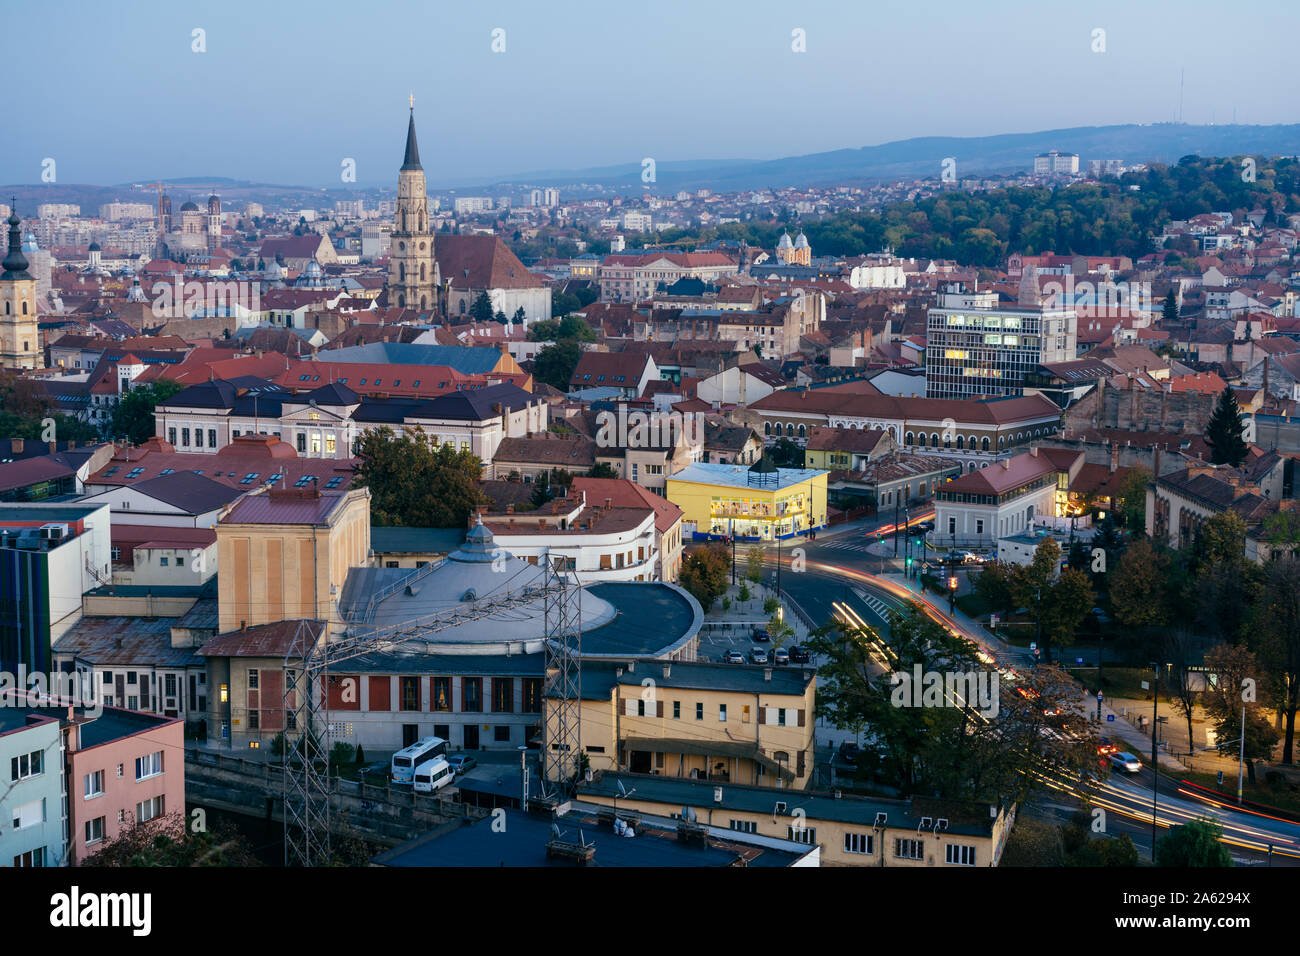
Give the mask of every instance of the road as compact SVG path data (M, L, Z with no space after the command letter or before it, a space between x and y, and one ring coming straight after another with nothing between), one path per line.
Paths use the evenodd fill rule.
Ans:
M1150 744L1142 745L1142 734L1124 720L1109 722L1103 730L1125 749L1143 755L1144 768L1137 774L1114 773L1108 780L1084 786L1077 780L1049 779L1049 795L1041 807L1070 806L1076 810L1082 798L1106 811L1107 833L1128 832L1146 858L1150 858L1152 807L1155 800L1157 825L1162 829L1207 816L1224 827L1223 841L1240 865L1300 865L1300 823L1238 807L1214 794L1181 782L1173 772L1182 767L1165 756L1171 767L1161 772L1157 795L1153 790L1157 778L1149 765ZM947 602L931 594L917 593L915 583L907 584L897 575L880 576L880 557L867 550L875 540L875 533L854 529L814 541L787 545L782 552L781 588L815 622L854 616L886 635L890 610L901 610L908 600L920 601L931 616L970 639L1001 666L1019 668L1032 667L1032 656L1024 649L1003 644L963 615L949 616ZM1081 695L1080 706L1094 712L1097 702ZM792 571L792 561L801 561L802 571Z

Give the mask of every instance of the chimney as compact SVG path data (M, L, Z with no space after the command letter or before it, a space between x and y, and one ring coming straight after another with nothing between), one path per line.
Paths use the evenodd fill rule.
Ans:
M514 514L515 508L513 503L508 503L506 507L506 514Z
M612 497L605 497L604 507L606 511L610 510L612 507Z
M539 521L539 530L546 530L547 526L547 522L545 518L541 518Z
M1033 457L1037 457L1039 450L1038 446L1032 446L1030 452Z
M1002 467L1006 470L1010 469L1010 458L1004 458L1001 462Z
M1109 470L1112 474L1117 470L1118 464L1118 455L1119 449L1118 442L1112 442L1111 447Z

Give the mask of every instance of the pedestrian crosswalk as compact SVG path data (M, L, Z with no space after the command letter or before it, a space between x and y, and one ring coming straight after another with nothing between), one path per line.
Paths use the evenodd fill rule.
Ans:
M865 541L854 539L836 539L838 540L817 543L823 548L831 550L864 553L867 547Z
M890 608L884 601L862 589L855 588L854 593L873 613L883 621L888 621L889 618Z

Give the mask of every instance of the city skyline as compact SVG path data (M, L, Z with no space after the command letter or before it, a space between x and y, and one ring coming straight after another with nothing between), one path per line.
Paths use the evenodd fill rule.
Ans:
M1105 4L1047 21L1026 4L1008 0L970 10L946 3L916 11L897 3L867 11L839 5L791 11L778 4L759 4L745 17L677 4L656 5L654 15L635 9L588 7L589 15L558 18L517 3L487 12L395 4L388 16L343 29L337 4L324 4L309 18L296 8L259 9L256 30L250 29L246 8L200 4L189 10L121 10L65 3L74 16L51 18L27 8L9 15L16 34L45 45L57 23L62 69L52 77L24 70L8 119L21 134L0 161L0 182L39 183L46 158L57 162L57 183L118 184L154 177L220 176L251 182L315 185L338 183L342 160L355 159L357 187L391 182L391 156L400 149L398 113L412 95L431 138L426 161L431 188L492 181L537 170L575 170L642 162L760 161L930 136L972 136L1117 123L1276 124L1292 119L1284 30L1259 33L1245 19L1201 27L1208 4L1183 5L1179 22L1164 23L1159 12ZM1248 86L1202 67L1234 42L1249 43L1257 53ZM98 89L121 101L117 122L104 121ZM629 71L629 43L639 44L645 68ZM104 60L99 45L142 54ZM1028 97L1028 90L1055 87L1062 96ZM982 52L980 74L972 77L971 52ZM1289 12L1279 3L1264 4L1279 15ZM410 27L391 36L392 22Z

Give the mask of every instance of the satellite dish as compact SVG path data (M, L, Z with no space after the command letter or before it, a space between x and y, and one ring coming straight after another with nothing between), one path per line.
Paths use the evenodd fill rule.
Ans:
M697 820L697 816L696 811L691 807L687 806L682 808L682 819L690 823L695 823Z

